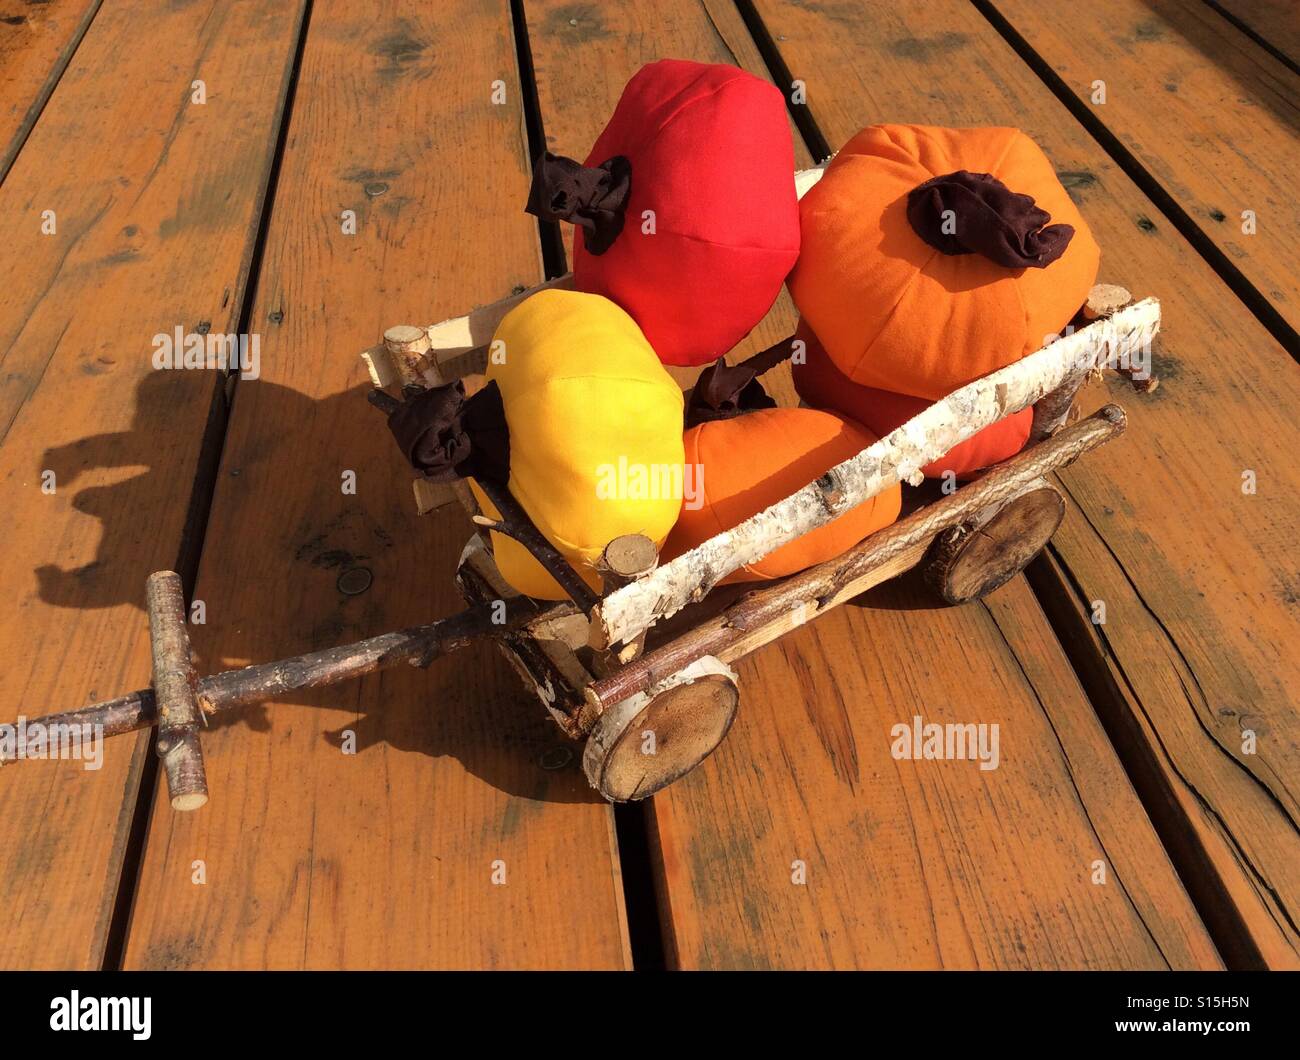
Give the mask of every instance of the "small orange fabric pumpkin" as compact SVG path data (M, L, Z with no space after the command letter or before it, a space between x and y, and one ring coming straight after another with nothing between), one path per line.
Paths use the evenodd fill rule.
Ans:
M793 299L841 373L855 383L933 400L1041 348L1047 335L1060 332L1083 303L1096 278L1100 253L1089 229L1038 145L1014 128L953 129L907 125L881 125L864 128L835 156L822 178L801 200L801 253L788 282Z
M796 338L804 342L804 359L792 364L793 383L801 399L815 408L830 409L856 420L882 438L928 407L932 401L855 384L840 373L806 322L801 320L796 330ZM985 428L921 470L930 478L941 478L946 471L964 479L980 469L1010 458L1026 445L1032 424L1032 408L1027 408Z
M830 468L861 451L878 439L859 425L833 413L803 408L771 408L700 424L684 433L685 458L688 469L695 467L696 495L687 497L679 517L663 548L664 560L675 558L723 531L733 527L812 482ZM723 583L772 579L791 574L840 555L873 532L896 521L901 507L901 489L896 486L727 577Z

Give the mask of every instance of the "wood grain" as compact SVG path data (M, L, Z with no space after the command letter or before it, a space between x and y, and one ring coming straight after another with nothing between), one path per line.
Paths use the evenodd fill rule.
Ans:
M1298 586L1293 553L1300 440L1292 411L1300 400L1300 369L1041 83L1018 65L1014 52L973 8L920 0L903 16L883 1L812 9L764 0L758 7L792 69L807 71L812 115L835 146L868 121L1019 125L1040 143L1069 185L1103 249L1102 278L1161 299L1165 326L1154 357L1160 390L1137 398L1119 381L1083 392L1084 407L1110 398L1129 412L1128 436L1060 474L1070 508L1055 548L1082 601L1106 603L1106 666L1122 673L1130 725L1113 727L1126 759L1147 761L1147 803L1185 878L1233 902L1231 924L1202 901L1203 915L1216 921L1216 942L1234 964L1292 966L1300 959L1300 834L1294 779L1300 772L1300 722L1295 691L1300 685ZM1246 727L1259 734L1255 754L1241 751ZM1257 493L1242 494L1248 470L1259 482Z
M101 0L51 0L38 4L16 0L0 0L0 181L4 178L100 5Z
M1213 5L1237 20L1295 63L1300 63L1300 24L1293 0L1214 0Z
M159 1L115 6L97 16L0 191L0 481L0 581L12 595L0 615L0 719L77 706L149 682L150 660L143 605L146 576L179 562L210 417L220 411L222 384L213 372L152 370L152 335L175 327L235 330L299 25L297 6L207 2L178 6ZM0 889L10 910L0 940L0 967L98 967L102 960L147 740L124 736L104 746L102 769L86 772L78 762L29 762L0 774ZM190 103L190 84L198 71L211 87L206 106ZM42 212L54 211L56 231L42 234ZM53 494L42 493L43 471L55 473Z
M459 610L453 569L472 527L457 511L421 519L412 511L409 471L365 394L369 384L357 354L393 323L442 319L541 279L537 228L523 212L529 173L508 3L388 1L373 5L316 5L312 15L252 320L263 339L263 376L238 385L197 583L209 620L194 636L206 670L332 645ZM628 961L611 810L589 790L579 770L580 746L566 742L498 654L486 646L420 671L406 668L309 694L294 694L204 735L211 801L200 814L174 815L158 804L148 838L126 962L132 968L494 968L623 967ZM356 210L356 235L342 232L341 211ZM364 592L347 596L339 576L352 573ZM356 474L355 496L340 489L346 471ZM205 864L206 883L192 883L195 861ZM493 81L502 81L505 103L493 104Z
M741 700L738 719L721 747L704 765L651 800L660 899L671 963L686 968L811 967L1213 967L1218 959L1023 579L1016 579L996 599L1014 614L1004 625L977 608L939 610L915 580L892 583L797 630L738 664ZM762 74L752 43L731 4L678 2L653 9L552 3L526 5L543 118L554 149L590 144L626 80L642 62L666 55L741 64ZM897 762L890 756L891 726L919 714L929 721L999 724L1005 753L998 770L981 771L976 762ZM794 318L784 298L739 355L788 335ZM1097 860L1108 863L1105 885L1089 882ZM818 37L845 35L837 25L820 25ZM877 76L865 64L854 77Z
M1200 230L1296 330L1300 330L1300 215L1294 204L1294 176L1300 165L1300 77L1205 4L1186 0L1103 0L1077 5L1042 3L1037 0L990 0L996 10L1140 162ZM1105 81L1105 103L1092 102L1093 84ZM1254 217L1254 232L1250 235L1247 212ZM1293 5L1292 21L1300 20Z

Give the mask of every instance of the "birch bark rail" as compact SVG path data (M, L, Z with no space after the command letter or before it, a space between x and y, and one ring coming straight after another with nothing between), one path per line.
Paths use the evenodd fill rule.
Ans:
M720 580L746 564L752 563L901 481L920 483L922 468L989 425L1034 404L1081 369L1125 358L1152 341L1160 326L1160 302L1146 299L1057 341L1016 362L954 391L875 443L795 493L662 566L644 578L606 597L593 612L592 643L599 647L629 641L658 621L703 598Z
M842 555L784 579L768 583L745 594L733 604L594 683L584 691L586 707L583 723L588 729L615 704L652 688L699 658L709 655L728 665L833 608L923 562L936 537L951 528L978 522L982 511L998 511L1022 496L1051 472L1069 465L1087 452L1118 436L1127 426L1123 409L1112 404L990 470L987 474L874 533Z

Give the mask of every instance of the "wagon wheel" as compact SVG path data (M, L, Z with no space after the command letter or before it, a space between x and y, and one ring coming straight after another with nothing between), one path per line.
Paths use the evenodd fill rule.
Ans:
M592 729L584 751L583 766L589 781L608 801L619 802L644 799L697 767L722 741L734 720L739 700L736 675L713 656L704 656L646 693L639 693L607 709Z
M925 569L926 580L946 602L958 604L985 596L1000 587L1021 571L1045 546L1062 521L1065 509L1065 499L1056 487L1041 479L999 508L981 513L965 523L939 534L932 545Z

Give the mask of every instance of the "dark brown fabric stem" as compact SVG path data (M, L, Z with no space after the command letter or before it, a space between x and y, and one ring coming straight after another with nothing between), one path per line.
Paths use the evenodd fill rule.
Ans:
M609 249L622 231L631 182L630 160L623 156L615 156L593 168L584 166L573 159L544 152L535 165L526 212L547 221L568 221L584 229L584 247L594 255L601 255Z
M466 400L463 381L457 381L422 391L408 398L389 412L388 425L404 456L414 468L435 482L446 482L459 478L490 479L504 483L509 480L509 435L499 388L494 380L470 398Z
M1045 268L1063 255L1075 230L1069 224L1050 224L1050 214L1035 205L1033 197L1013 192L992 175L961 170L927 180L908 193L907 214L911 226L927 244L948 255L978 253L1007 268Z
M686 406L685 423L687 430L701 423L730 418L755 410L775 407L776 403L765 391L757 377L789 358L793 351L793 336L789 336L734 366L728 366L722 358L702 371L692 390Z
M499 514L499 522L492 528L524 545L584 613L590 613L600 599L559 551L547 540L509 490L509 436L500 391L495 379L466 400L463 381L458 380L444 385L408 394L400 404L387 395L370 399L388 414L388 425L401 451L414 468L432 481L443 482L472 477Z

